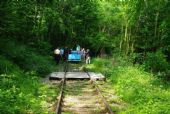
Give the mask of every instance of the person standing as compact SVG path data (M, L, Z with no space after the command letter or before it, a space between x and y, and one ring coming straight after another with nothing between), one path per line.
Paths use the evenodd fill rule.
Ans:
M63 60L64 56L64 50L65 49L61 48L60 49L61 60Z
M79 54L80 52L80 45L78 43L76 46L76 50Z
M89 60L91 59L90 56L90 50L88 48L86 51L86 57L85 55L86 60L86 64L90 64L91 61Z
M65 47L64 50L64 61L67 61L69 53L69 51L68 47Z
M54 51L56 63L59 64L59 62L61 57L60 53L60 49L58 48L57 47Z
M82 48L80 52L82 60L85 60L85 55L86 53L84 48Z

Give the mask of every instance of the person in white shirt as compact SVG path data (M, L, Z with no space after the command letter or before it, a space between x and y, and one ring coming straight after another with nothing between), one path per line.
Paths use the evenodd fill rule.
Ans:
M60 59L61 57L60 53L60 49L58 48L54 50L55 58L57 64L59 64Z

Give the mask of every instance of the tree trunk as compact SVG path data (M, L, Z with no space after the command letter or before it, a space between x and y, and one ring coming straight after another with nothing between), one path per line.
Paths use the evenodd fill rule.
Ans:
M123 34L124 28L122 23L121 32L121 41L120 41L119 46L120 52L122 49L123 38Z
M125 32L124 36L125 34L124 39L125 43L124 41L125 44L124 45L125 52L125 55L127 55L129 49L128 42L128 22L126 22L125 28Z
M158 24L159 12L156 13L155 22L155 30L154 35L156 39L157 36L157 32Z

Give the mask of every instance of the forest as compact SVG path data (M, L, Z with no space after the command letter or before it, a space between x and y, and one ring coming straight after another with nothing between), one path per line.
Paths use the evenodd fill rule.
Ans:
M0 114L48 114L48 108L43 107L47 97L55 97L54 95L58 90L53 91L49 90L47 86L42 84L40 80L50 73L56 70L59 66L55 64L53 50L58 47L67 47L71 48L78 44L83 47L92 51L92 63L86 66L89 70L103 73L108 79L116 93L126 105L123 109L112 108L117 114L170 114L170 0L1 0L0 5L0 94Z

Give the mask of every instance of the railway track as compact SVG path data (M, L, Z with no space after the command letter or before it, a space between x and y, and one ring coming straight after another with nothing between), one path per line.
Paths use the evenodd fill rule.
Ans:
M64 73L65 71L64 77L61 81L61 87L60 92L57 103L55 113L58 114L113 114L113 113L109 105L102 94L95 81L89 80L88 79L82 80L67 80L66 78L68 70L69 72L73 71L79 72L80 70L78 67L77 69L75 65L67 64L65 64L64 67ZM90 76L86 70L87 75L90 77Z

